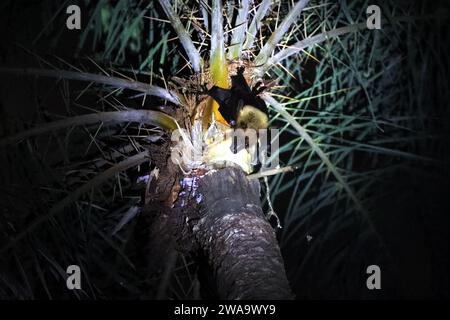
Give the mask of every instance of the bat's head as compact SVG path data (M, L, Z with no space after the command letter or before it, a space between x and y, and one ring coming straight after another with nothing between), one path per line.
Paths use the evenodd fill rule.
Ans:
M239 111L237 117L235 126L238 128L246 129L250 128L255 130L262 129L266 129L268 126L268 118L267 113L254 106L250 105L244 105Z

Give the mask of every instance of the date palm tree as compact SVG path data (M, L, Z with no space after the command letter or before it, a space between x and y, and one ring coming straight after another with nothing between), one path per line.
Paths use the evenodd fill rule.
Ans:
M384 4L382 30L369 30L366 25L368 1L340 1L334 4L311 0L283 1L270 0L210 1L103 1L86 1L82 11L89 17L78 39L74 63L56 57L54 61L35 55L42 68L1 67L2 75L57 79L67 112L64 117L40 110L38 121L29 128L11 129L0 141L5 181L18 189L5 194L1 243L2 263L0 296L34 297L36 286L44 288L44 294L50 297L63 290L52 283L65 278L66 265L80 264L86 284L76 295L81 297L197 298L201 296L228 299L290 299L304 282L315 251L337 271L348 258L348 251L329 247L329 242L347 232L358 242L353 251L360 253L370 247L377 260L390 264L394 255L376 222L377 203L385 194L379 192L380 182L398 169L416 171L423 165L439 166L432 156L417 154L427 135L425 120L430 116L423 109L427 63L434 53L404 50L402 39L414 33L420 39L425 31L410 14L415 6ZM230 78L243 65L247 82L252 86L261 81L267 86L261 97L269 107L270 128L277 128L281 147L270 155L280 159L282 166L274 170L254 172L247 158L220 166L218 154L206 152L198 161L174 161L174 154L189 154L198 136L223 134L217 104L204 90L214 86L230 88ZM54 28L52 19L35 38L34 44L44 41L45 33ZM424 62L423 70L403 68L405 63ZM291 248L311 245L306 254L296 256ZM285 269L279 244L292 265ZM310 274L320 285L320 269ZM27 200L17 207L18 193ZM65 43L51 32L54 43ZM28 181L28 188L16 182L21 179ZM437 47L441 45L438 38L430 38ZM213 149L204 139L201 147ZM326 214L324 223L313 222ZM172 133L178 132L180 140L174 141ZM31 280L27 270L39 275ZM356 286L361 277L349 281ZM49 12L62 12L50 6Z

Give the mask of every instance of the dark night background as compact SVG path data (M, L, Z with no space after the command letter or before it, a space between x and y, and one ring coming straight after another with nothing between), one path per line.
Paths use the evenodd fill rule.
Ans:
M416 110L427 110L427 114L417 120L417 128L421 128L425 138L412 146L409 152L436 160L432 162L416 160L404 163L399 157L397 168L381 175L377 183L371 186L370 193L377 195L371 204L371 215L385 243L385 248L361 231L367 228L361 218L349 218L345 224L335 223L336 217L328 205L296 220L294 240L286 240L283 228L278 234L289 280L298 299L450 299L450 120L448 76L449 72L449 7L446 1L416 1L413 6L409 1L398 1L398 7L411 6L415 11L421 31L415 39L405 39L398 48L403 55L415 50L426 56L429 51L426 70L422 68L423 61L408 63L404 60L395 73L421 73L424 86L420 91L412 91L397 98L398 103L410 100L410 96L420 95L421 106ZM74 298L64 288L64 282L55 280L65 271L60 268L73 259L81 259L88 270L91 287L86 294L76 298L153 298L152 294L142 293L152 287L152 282L139 283L139 277L145 277L145 263L136 258L139 236L133 235L130 258L137 269L132 276L133 283L118 285L131 280L125 276L126 272L115 264L114 271L106 275L105 270L118 259L114 249L106 246L100 261L92 262L95 257L81 258L84 249L96 236L81 239L83 245L78 246L77 238L71 243L59 243L46 233L40 237L35 234L14 249L0 254L0 299L61 298ZM61 10L62 1L3 1L0 5L0 66L16 67L49 68L41 58L67 69L58 57L76 66L82 66L92 72L96 70L86 57L97 57L105 49L98 45L88 45L78 48L81 31L69 31L64 26L65 12ZM17 227L24 226L50 207L54 200L38 186L47 185L59 188L50 174L52 165L61 164L59 144L66 143L53 135L54 145L48 145L47 154L48 167L43 166L33 155L35 144L24 143L19 146L2 148L0 152L1 173L0 190L0 244L5 243L14 232L10 228L11 221ZM64 82L46 78L12 76L0 73L0 138L55 118L55 114L72 114L83 111L80 105L95 105L107 108L99 100L88 95L82 97L70 112L71 101L87 84L76 82ZM81 161L95 155L95 150L84 153L90 137L83 132L75 133L70 143L72 161ZM382 270L382 291L368 291L365 286L365 267L372 264L380 265ZM359 172L374 170L371 155L356 150L352 169ZM300 91L306 89L316 75L314 63L305 63L303 80L293 84ZM294 186L278 196L274 203L276 211L284 217ZM51 222L63 239L66 228L71 228L70 218L77 219L78 212L65 212L67 220ZM123 65L128 68L139 64L141 55L129 52ZM165 63L154 65L167 75L174 73L169 59ZM130 107L140 107L141 101L119 97ZM306 240L309 234L324 235L317 244ZM441 39L439 47L431 45L428 41L431 36ZM129 190L131 196L140 196L139 188L133 185ZM112 211L128 204L123 198L113 206ZM92 10L93 3L81 2L82 10ZM66 251L75 252L66 259L56 253ZM285 175L286 180L297 178L298 172ZM113 62L103 59L103 66L118 66ZM320 193L322 184L315 182L313 189ZM39 254L21 255L27 250L31 250L27 245ZM82 14L82 27L87 24L89 17ZM441 14L439 19L426 17L437 13ZM391 91L404 83L393 83ZM109 217L109 212L102 212L104 220ZM151 108L151 101L146 101L145 108ZM382 91L380 95L388 96L390 91ZM292 137L285 135L281 141L287 141ZM141 216L135 223L145 223ZM179 283L189 281L180 276ZM34 280L28 280L24 274L29 274ZM417 70L411 70L410 65L416 65ZM398 116L406 115L399 109ZM377 162L384 162L381 155Z

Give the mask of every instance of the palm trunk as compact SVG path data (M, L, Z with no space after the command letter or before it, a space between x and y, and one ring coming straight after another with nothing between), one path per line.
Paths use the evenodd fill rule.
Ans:
M210 291L208 295L223 299L288 299L292 298L282 259L273 228L266 219L261 208L259 192L259 182L255 180L248 180L243 172L239 169L231 167L216 171L211 171L202 177L198 177L198 190L190 187L189 194L197 200L201 199L200 206L192 205L190 210L185 211L192 240L196 243L194 247L197 255L203 265L202 271L209 273L200 278L203 286L208 286Z

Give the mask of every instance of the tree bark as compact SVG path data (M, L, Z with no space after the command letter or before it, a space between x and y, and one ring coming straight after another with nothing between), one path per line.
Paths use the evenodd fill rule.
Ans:
M142 230L147 236L145 241L148 245L141 248L146 252L137 255L148 257L147 268L150 275L161 275L161 280L157 281L153 290L156 298L164 297L171 276L166 269L174 264L172 251L175 249L184 256L194 258L199 267L198 278L201 283L201 289L204 298L233 299L289 299L293 298L286 275L285 269L274 231L263 212L260 201L260 185L258 180L249 180L240 168L230 167L212 171L197 170L188 175L182 176L177 165L170 160L169 144L152 150L153 162L157 168L161 168L159 178L155 178L149 187L150 193L144 197L147 204L144 208L140 220L150 220L143 224L139 224L140 229L147 225L149 229Z
M289 299L293 298L287 279L283 262L273 228L265 217L260 205L260 188L258 180L248 180L244 173L238 168L229 167L218 171L211 171L197 179L198 190L191 188L189 193L192 198L196 199L197 206L189 206L195 208L186 212L189 229L192 239L197 243L194 247L198 252L205 266L204 270L210 273L208 277L217 298L222 299Z

